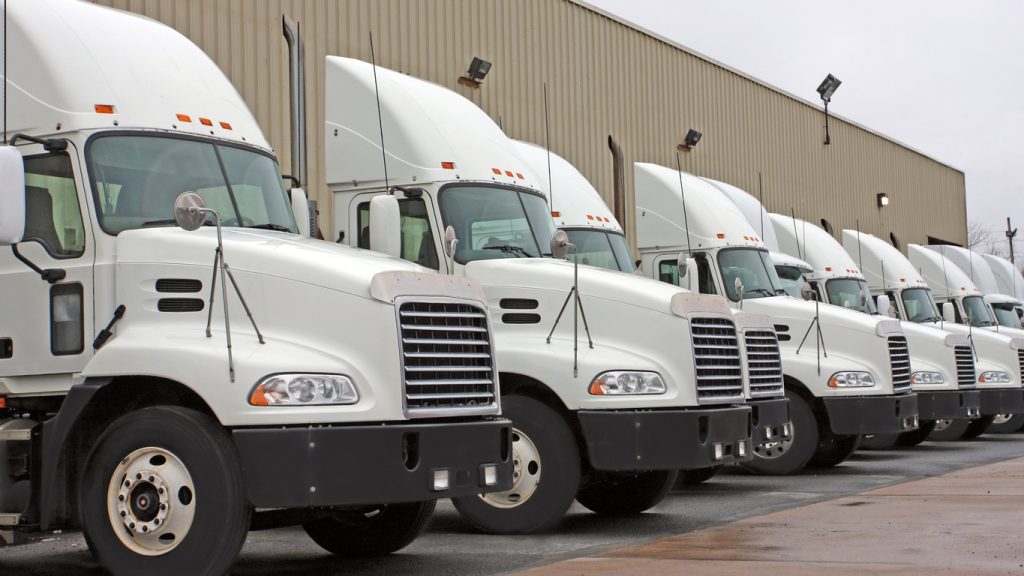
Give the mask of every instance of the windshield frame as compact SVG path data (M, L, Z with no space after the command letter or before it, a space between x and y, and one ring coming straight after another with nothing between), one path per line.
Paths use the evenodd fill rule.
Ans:
M521 208L532 238L538 243L539 256L526 256L526 258L552 258L550 238L545 242L538 238L534 225L519 193L525 193L541 199L547 207L546 211L553 230L558 229L550 215L550 206L546 197L542 192L530 188L493 182L464 181L466 182L450 182L440 186L437 192L436 208L439 213L442 230L450 225L444 208L443 197L447 191L458 188L486 188L511 191L515 193ZM461 261L453 255L452 260L456 263L464 266L476 260ZM460 238L460 242L469 240Z
M621 238L628 253L629 245L625 238L624 233L615 230L582 226L565 226L556 228L566 232L567 234L573 232L584 232L597 234L601 234L608 243L609 253L612 259L617 265L617 269L609 269L610 270L629 273L633 273L636 269L632 260L621 262L619 257L612 242L612 236ZM604 269L608 269L600 266L590 265L590 266Z
M84 158L90 192L89 196L92 201L97 225L106 235L116 237L122 232L141 228L113 231L107 229L100 211L101 201L93 161L92 146L96 141L111 137L138 137L160 139L173 139L197 142L213 145L215 150L219 147L232 148L264 156L272 162L280 177L281 172L277 157L271 152L255 146L223 139L212 137L159 130L125 130L107 130L94 133L87 138L84 147ZM282 184L281 188L284 202L293 224L297 225L287 190ZM222 172L226 176L227 169L218 150L217 159ZM226 178L225 185L231 191L231 183ZM236 202L232 191L231 195L232 203ZM298 233L296 229L289 233Z
M905 318L902 319L914 323L939 322L943 320L938 305L930 288L920 286L901 289L899 294ZM931 308L933 316L926 320L914 320L910 318L907 309L907 304L906 295L911 292L916 293L922 293L926 295L931 304Z
M961 307L964 313L964 318L965 324L975 327L983 328L990 327L995 327L999 326L998 322L995 320L987 302L985 302L984 297L979 295L970 295L961 297ZM971 320L970 316L968 313L967 303L970 298L972 302L977 301L982 303L982 308L985 312L988 320L988 324L974 324Z
M874 315L878 314L877 308L874 302L870 289L866 280L860 278L850 277L843 277L839 278L830 278L825 281L825 296L829 299L827 303L849 309L858 312ZM865 304L868 310L861 310L859 305L844 306L842 303L836 303L831 301L832 294L831 289L833 283L838 284L851 281L859 287L862 294L866 296Z
M754 253L766 274L773 293L770 295L760 294L751 291L745 287L743 299L775 297L789 294L780 283L776 285L772 278L779 279L772 263L766 262L766 258L770 258L770 251L763 248L737 246L719 249L715 255L715 259L722 285L723 296L732 302L739 302L740 300L734 286L726 286L723 267L721 261L722 255L728 252L741 251ZM756 295L752 297L746 296L752 293Z

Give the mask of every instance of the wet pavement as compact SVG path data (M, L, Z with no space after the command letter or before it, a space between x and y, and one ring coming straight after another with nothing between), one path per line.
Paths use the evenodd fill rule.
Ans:
M575 504L561 526L549 533L527 536L491 536L475 533L448 502L441 502L429 529L409 547L386 558L355 560L336 558L318 548L299 527L250 533L233 574L249 576L450 574L455 575L506 574L537 568L539 574L645 574L807 574L920 573L1024 574L1020 553L1024 521L1024 463L1012 460L1024 457L1024 436L984 436L975 442L928 442L914 449L859 452L837 468L805 472L791 477L758 477L732 469L703 485L673 492L660 505L643 515L627 518L601 517ZM101 575L79 532L40 535L27 545L0 549L0 575L35 576Z

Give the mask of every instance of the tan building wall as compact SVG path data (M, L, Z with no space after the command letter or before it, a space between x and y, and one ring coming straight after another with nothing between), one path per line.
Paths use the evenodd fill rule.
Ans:
M626 228L633 227L632 162L642 160L674 167L677 147L689 127L705 133L702 142L680 160L685 171L729 182L756 194L761 173L765 203L771 211L790 212L815 223L825 216L836 228L853 227L858 219L864 231L886 236L893 230L903 242L926 243L929 235L960 243L967 239L964 173L839 118L831 121L832 145L823 146L823 115L821 110L569 0L95 0L99 3L140 13L165 22L191 38L221 66L245 98L280 157L283 171L290 170L286 45L281 32L282 13L301 22L306 48L310 194L321 202L321 227L330 231L331 199L325 194L323 162L318 152L323 138L324 56L330 54L370 60L368 32L374 31L378 64L442 84L470 98L502 124L509 136L544 144L543 84L549 87L552 150L568 158L611 202L612 162L606 141L611 134L623 149L626 169ZM475 54L494 63L482 87L476 90L456 84ZM882 211L877 207L876 193L887 192L893 202Z

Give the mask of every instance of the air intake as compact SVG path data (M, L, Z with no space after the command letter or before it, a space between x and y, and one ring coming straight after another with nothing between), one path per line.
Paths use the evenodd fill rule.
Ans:
M911 369L909 351L906 338L903 336L889 336L888 342L892 372L893 389L895 394L905 393L911 391Z
M731 403L743 400L742 372L739 345L734 323L730 320L722 318L692 318L690 324L694 353L697 395L698 402L702 404Z
M777 335L771 331L748 331L744 336L751 397L758 398L781 396L784 394L782 364Z
M202 299L188 298L166 298L158 300L158 310L161 312L179 313L190 312L198 312L204 309L205 304Z
M401 302L398 311L402 346L402 367L404 379L406 411L410 417L433 417L464 414L493 414L498 411L497 378L486 311L478 306L451 301Z
M202 281L194 279L158 279L156 282L156 291L162 293L197 293L201 291L202 287Z

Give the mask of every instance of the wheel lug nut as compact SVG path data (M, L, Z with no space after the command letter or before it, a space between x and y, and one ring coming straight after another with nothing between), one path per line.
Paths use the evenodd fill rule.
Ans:
M159 518L154 520L155 525L159 525L161 521L160 520Z
M120 515L122 518L126 517L126 512L122 511L121 510Z
M133 530L134 530L136 526L137 525L133 522L129 524L129 528Z
M141 479L142 477L141 473L137 473L136 475L136 479Z
M147 531L148 533L148 527L146 526L142 526L142 532L146 533Z
M125 500L125 496L123 495L119 495L119 501L124 502Z
M153 482L155 481L155 477L153 476L149 476L148 479L149 482Z
M162 511L166 510L166 504L161 504L160 506L160 510Z

